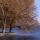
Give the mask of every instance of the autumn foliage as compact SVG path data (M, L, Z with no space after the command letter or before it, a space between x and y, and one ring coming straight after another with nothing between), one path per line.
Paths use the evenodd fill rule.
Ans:
M0 27L2 23L2 26L3 25L2 21L3 23L3 19L5 24L5 19L6 21L6 27L10 27L10 25L13 26L13 27L19 25L17 26L21 26L21 29L26 30L24 29L29 29L31 25L32 26L37 25L37 20L32 19L34 18L34 14L36 16L33 12L34 6L34 0L0 0L0 9L1 7L2 6L4 12L4 16L3 16L2 12L0 12L1 17L0 15ZM2 11L2 9L0 10L0 11ZM33 13L33 18L32 16ZM2 14L2 15L1 15L1 14Z

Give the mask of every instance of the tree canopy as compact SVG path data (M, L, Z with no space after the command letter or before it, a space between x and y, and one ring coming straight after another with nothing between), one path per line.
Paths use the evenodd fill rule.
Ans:
M2 17L1 17L2 21L4 21L5 22L6 19L6 25L8 25L8 26L12 25L12 26L18 25L19 24L23 30L26 29L29 27L30 28L30 26L33 26L39 24L37 23L37 20L34 20L34 17L36 17L36 14L34 13L34 0L0 0L0 7L2 7L1 9L3 9L4 12L4 15L3 14L1 15ZM1 13L0 14L1 14ZM34 15L35 15L35 16ZM0 22L1 23L1 22ZM1 24L0 25L1 25Z

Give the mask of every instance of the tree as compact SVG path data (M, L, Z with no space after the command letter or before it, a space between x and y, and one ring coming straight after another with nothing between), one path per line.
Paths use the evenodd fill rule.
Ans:
M9 1L5 0L7 1L3 0L0 0L1 3L0 4L2 11L3 15L2 13L3 19L4 31L5 32L6 25L9 25L11 28L12 24L15 25L15 20L14 22L15 18L15 12L13 10L15 9L13 9L10 11L9 12L10 8L9 4L10 6L10 1L8 0Z
M15 22L16 18L16 14L15 11L9 11L8 14L6 21L6 24L10 26L10 33L12 28L12 23L14 25L13 28L15 25L16 20Z
M38 25L38 23L37 19L33 19L37 16L35 12L36 8L34 10L35 5L34 7L34 0L29 0L31 1L27 0L23 1L25 0L20 1L22 0L19 1L21 7L19 12L17 11L18 12L17 17L17 24L16 22L17 26L19 23L19 25L23 31L28 31L29 30L36 25Z
M1 8L3 13L3 17L5 18L3 18L4 30L3 32L5 33L5 32L6 23L7 13L5 15L5 12L3 8L4 6L2 4Z
M38 23L37 23L37 20L34 20L34 17L36 17L36 14L34 13L35 10L34 10L34 0L7 0L5 1L5 0L0 0L0 3L1 3L1 9L2 9L3 15L4 17L3 20L5 21L3 23L7 25L10 25L10 29L13 23L13 25L18 25L21 26L21 28L22 30L25 30L25 29L30 29L32 26L35 26L35 24L37 25ZM11 29L10 30L11 30Z
M3 19L1 7L0 8L0 28L3 28Z

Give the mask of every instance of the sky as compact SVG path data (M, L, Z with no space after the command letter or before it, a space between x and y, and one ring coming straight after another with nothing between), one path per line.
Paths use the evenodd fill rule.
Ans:
M37 8L36 7L36 12L37 16L36 17L39 23L40 23L40 0L35 0L35 3L34 3Z

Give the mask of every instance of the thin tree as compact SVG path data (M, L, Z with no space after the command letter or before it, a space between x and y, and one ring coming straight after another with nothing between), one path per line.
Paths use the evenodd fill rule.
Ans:
M3 22L4 28L3 33L5 33L6 24L7 12L6 13L7 9L7 8L3 6L5 5L1 4L1 7L3 15ZM5 9L5 10L4 11L4 9Z
M10 29L9 32L11 32L11 29L12 29L12 24L15 26L15 19L16 19L16 14L15 11L10 11ZM14 23L14 24L13 23Z

